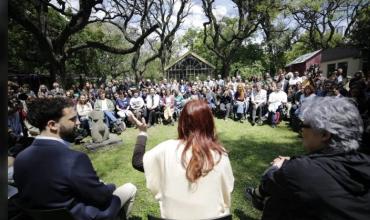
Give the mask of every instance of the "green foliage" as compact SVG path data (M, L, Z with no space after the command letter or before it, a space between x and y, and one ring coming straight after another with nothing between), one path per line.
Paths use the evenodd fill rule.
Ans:
M204 37L203 29L197 29L189 28L182 38L180 39L180 43L186 47L187 49L192 51L204 58L209 62L216 66L219 62L217 57L215 56L213 52L207 49L203 42L203 35Z
M359 17L350 36L350 41L351 39L352 43L361 48L368 50L370 50L370 6L366 7L368 8L365 8L359 12Z
M265 70L265 67L263 66L261 61L257 60L258 61L254 61L252 64L248 65L238 62L232 64L231 67L231 72L234 73L239 73L244 79L253 76L262 76Z

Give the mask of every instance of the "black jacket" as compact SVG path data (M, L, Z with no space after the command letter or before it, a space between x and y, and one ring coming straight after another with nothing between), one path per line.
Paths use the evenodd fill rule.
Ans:
M353 151L348 153L326 150L305 156L295 157L288 161L284 162L283 166L278 170L264 180L260 188L270 198L265 205L262 220L279 219L284 220L317 219L350 220L348 219L366 220L370 219L370 156L365 154Z
M46 139L35 139L31 146L24 150L16 157L14 165L14 179L19 191L16 199L17 203L24 208L33 209L42 209L65 208L69 209L74 217L81 220L95 219L99 219L102 214L110 216L116 216L120 209L120 199L112 194L115 189L113 184L106 185L99 180L87 155L83 153L69 149L66 145L56 140Z

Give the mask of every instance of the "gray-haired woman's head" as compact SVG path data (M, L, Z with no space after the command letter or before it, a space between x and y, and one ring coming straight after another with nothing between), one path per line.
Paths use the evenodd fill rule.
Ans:
M301 119L303 122L303 135L304 139L303 141L306 148L311 151L316 150L321 147L327 147L347 151L359 149L360 142L363 131L363 122L358 110L352 100L347 98L323 97L317 97L305 102L304 102L301 108Z

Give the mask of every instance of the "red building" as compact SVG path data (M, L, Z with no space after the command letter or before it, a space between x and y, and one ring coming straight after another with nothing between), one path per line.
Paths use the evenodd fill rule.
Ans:
M297 58L291 62L292 63L287 64L285 68L287 72L291 72L298 71L299 73L303 73L305 71L310 68L311 65L315 64L319 65L321 61L321 52L322 50L321 49L319 50L305 54Z

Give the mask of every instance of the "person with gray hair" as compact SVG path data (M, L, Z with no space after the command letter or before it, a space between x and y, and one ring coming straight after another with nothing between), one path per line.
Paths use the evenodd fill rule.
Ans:
M308 154L291 158L279 156L271 162L272 166L265 171L260 184L257 188L247 187L246 195L257 209L263 210L262 220L273 219L333 219L337 220L354 219L370 219L370 155L360 152L359 148L363 131L363 122L358 110L352 100L347 98L319 97L306 101L302 106L301 122L303 141L303 145Z

